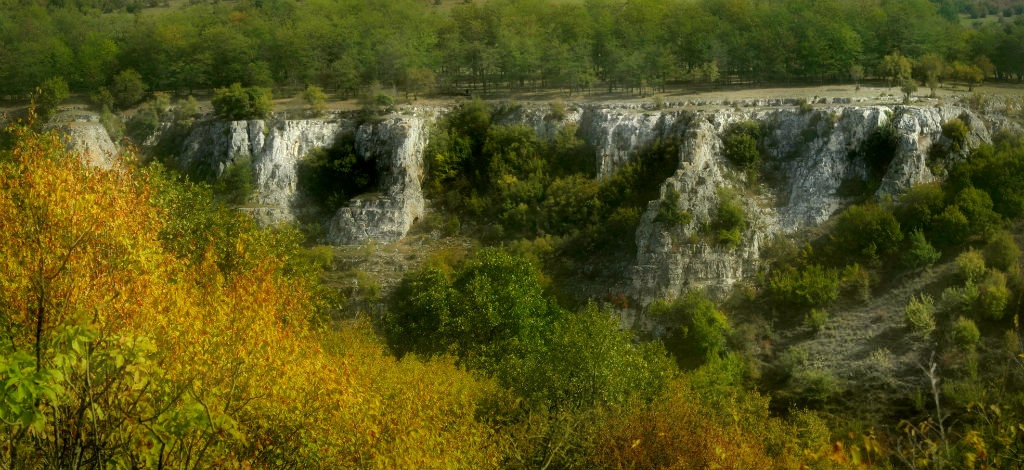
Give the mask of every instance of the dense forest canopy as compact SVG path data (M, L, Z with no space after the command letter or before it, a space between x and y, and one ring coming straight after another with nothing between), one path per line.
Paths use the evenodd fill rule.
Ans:
M364 1L360 0L252 0L179 3L153 0L63 0L48 2L5 0L0 5L0 95L23 96L52 77L63 77L73 91L115 95L131 85L154 91L188 92L240 83L247 86L303 87L312 83L347 95L375 82L413 93L437 89L461 93L468 89L553 87L582 90L597 86L634 89L680 82L716 82L855 81L865 77L907 79L907 71L886 66L886 59L910 58L918 82L961 76L972 66L984 76L1020 80L1024 74L1024 6L1019 2L970 2L962 0L744 1L722 0L596 0L576 1L510 0L468 1L451 4L421 0Z

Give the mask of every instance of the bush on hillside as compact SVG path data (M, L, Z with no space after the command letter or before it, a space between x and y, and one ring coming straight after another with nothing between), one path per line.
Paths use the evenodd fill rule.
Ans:
M904 316L906 325L916 334L922 337L927 337L936 327L934 300L926 294L912 297L910 301L904 309Z
M268 117L273 107L273 100L271 91L267 88L255 87L244 87L239 83L235 83L228 87L215 89L211 101L216 116L224 120L233 121L256 119L262 119Z
M1017 271L1017 267L1021 252L1014 239L1013 235L1005 230L1001 230L990 237L988 242L983 251L985 264L993 268L1009 273Z

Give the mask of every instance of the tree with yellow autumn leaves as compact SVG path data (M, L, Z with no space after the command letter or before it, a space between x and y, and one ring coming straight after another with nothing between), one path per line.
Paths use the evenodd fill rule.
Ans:
M395 361L365 328L319 330L311 326L321 304L312 270L304 269L297 235L288 230L259 230L242 215L216 207L208 194L176 182L164 171L125 166L111 170L92 169L64 150L61 138L17 126L9 129L0 162L0 431L0 468L410 468L493 467L498 461L489 430L474 420L475 403L493 386L456 368L450 361ZM329 352L324 344L342 344Z

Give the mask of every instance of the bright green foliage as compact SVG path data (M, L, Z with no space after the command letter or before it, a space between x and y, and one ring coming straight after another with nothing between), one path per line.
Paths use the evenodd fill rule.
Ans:
M988 194L992 203L992 210L1006 218L1015 218L1024 215L1024 147L1019 136L999 142L994 146L982 145L972 153L970 157L954 167L951 172L951 182L958 188L966 188L972 186Z
M301 95L303 100L314 114L318 115L322 113L326 107L326 99L327 97L322 88L316 85L308 85Z
M792 307L805 308L826 307L838 298L840 285L838 272L834 269L824 267L817 264L812 264L799 269L793 266L788 266L775 270L768 276L767 294L778 304Z
M804 324L812 329L816 332L821 332L824 328L829 318L829 313L827 310L818 308L812 308L806 315L804 319Z
M956 346L962 349L967 350L973 349L980 339L980 333L974 321L963 317L958 317L953 323L952 327L949 334L950 341Z
M143 100L148 87L144 82L141 75L133 69L126 69L114 76L109 88L109 91L113 98L115 106L122 109L128 108L137 104Z
M954 199L954 203L968 220L971 233L984 236L988 236L998 229L1002 221L1001 216L993 211L993 201L987 192L973 187L967 187L958 192Z
M967 283L972 283L976 284L980 282L987 272L985 262L982 253L974 249L970 249L960 254L956 259L957 272L961 280Z
M906 267L910 269L920 269L929 267L939 260L941 253L932 246L925 237L921 230L916 230L911 232L908 238L909 245L903 255L903 262Z
M746 214L741 202L735 192L724 188L718 190L719 204L716 213L711 225L716 242L728 248L737 248L742 242L742 234L747 228Z
M989 238L988 242L983 251L985 264L990 267L996 269L1009 273L1018 271L1018 263L1021 253L1012 234L1004 230L997 232Z
M244 87L239 83L234 83L229 87L215 89L211 101L216 115L221 119L233 121L252 119L259 119L267 117L273 109L272 93L269 89L257 87Z
M372 121L378 119L382 116L394 111L396 102L395 98L391 92L383 88L378 82L374 82L369 87L360 97L360 102L362 106L360 111L362 120L367 121Z
M411 352L423 354L453 353L465 364L494 375L499 382L530 402L548 407L567 409L622 402L633 397L654 397L674 373L663 349L656 345L636 346L609 313L590 306L579 313L566 312L551 304L543 295L536 270L524 259L491 248L480 252L464 266L449 275L442 267L428 267L406 276L395 297L395 302L383 325L392 347L400 354Z
M933 224L933 219L945 210L945 194L940 183L935 182L915 185L900 198L895 213L902 227L909 231L931 231Z
M692 219L692 214L679 208L680 200L680 194L672 185L667 185L665 195L661 200L659 204L659 209L654 221L666 225L669 229L689 224Z
M437 195L454 185L457 190L470 185L479 191L485 187L489 160L482 152L491 124L491 112L487 105L479 100L474 100L454 110L439 124L440 129L432 133L432 138L425 152L427 163L427 190Z
M728 319L702 291L693 290L671 302L657 301L649 306L651 313L671 328L671 332L666 341L666 345L676 357L678 362L686 367L693 368L722 355L726 352L728 336L731 332L731 326Z
M546 219L543 226L547 232L555 234L572 234L584 227L596 225L601 223L601 217L605 211L599 198L600 184L594 179L578 173L566 177L554 179L546 189L541 212Z
M900 228L900 224L888 208L878 204L853 205L836 218L835 226L829 234L830 243L829 248L834 256L841 257L855 256L870 262L876 262L897 252L903 240L903 234Z
M953 151L958 153L965 146L970 129L963 121L957 118L955 118L942 124L942 135L946 138L950 140Z
M934 300L926 294L922 294L919 296L913 296L903 311L906 325L916 334L923 337L927 337L936 328Z
M944 247L961 245L969 239L972 229L970 222L967 217L957 205L948 205L943 211L932 218L933 231L935 242L940 246Z
M543 340L520 356L514 357L496 367L499 380L530 401L566 409L625 403L631 399L648 401L660 395L667 383L675 374L676 369L659 343L635 344L628 332L620 330L616 316L591 304L578 313L566 313L545 330Z
M426 268L405 278L396 295L396 305L384 323L391 345L399 352L417 352L426 353L450 351L466 363L492 371L504 358L522 354L523 350L539 340L541 331L548 327L558 312L552 309L544 296L534 268L524 259L512 256L500 250L489 249L482 251L464 267L449 277L437 268Z
M213 185L213 190L217 199L229 205L237 206L247 204L255 189L254 175L250 157L238 157L229 163Z
M880 63L877 71L878 75L885 78L891 87L895 83L900 83L911 76L912 69L912 65L909 59L902 55L897 51L884 57Z
M910 103L910 96L918 90L918 85L916 81L911 78L907 78L902 81L901 86L901 90L904 94L904 103Z

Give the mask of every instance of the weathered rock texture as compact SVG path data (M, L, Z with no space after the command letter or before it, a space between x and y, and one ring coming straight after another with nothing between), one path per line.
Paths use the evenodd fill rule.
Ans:
M118 157L119 152L117 147L111 139L107 131L101 123L98 114L86 111L73 111L59 114L52 119L49 127L56 129L67 137L67 150L78 153L85 162L91 165L106 169L112 168Z
M371 240L386 242L394 241L403 237L414 221L422 217L424 204L420 187L423 171L423 149L426 143L424 120L416 117L391 118L375 124L363 124L357 128L354 120L336 117L328 120L259 120L228 122L209 121L196 124L185 140L177 162L180 167L196 169L219 175L232 163L249 160L253 168L256 190L253 203L244 209L265 224L294 221L306 208L298 192L298 166L300 161L315 150L332 146L340 135L354 133L357 153L363 159L375 159L381 176L379 192L357 197L324 224L329 227L327 241L336 244L362 243Z
M423 175L423 153L427 140L424 120L417 118L392 118L377 124L360 126L356 134L356 148L361 157L375 159L382 175L379 192L357 197L346 206L340 209L330 222L328 241L335 244L356 244L372 240L386 242L396 241L404 236L415 221L422 218L424 210L424 198L421 187Z
M298 177L296 171L300 160L316 149L332 146L339 135L353 127L353 122L345 120L319 120L275 121L253 120L232 122L216 121L202 122L194 126L184 143L177 162L179 167L220 175L229 165L246 160L251 162L254 174L256 190L254 203L250 210L261 222L269 224L295 220Z
M928 165L929 149L934 145L950 145L942 133L942 124L958 117L972 128L965 146L956 159L990 138L984 122L966 109L954 107L939 108L874 106L870 107L825 107L802 113L795 109L697 112L685 119L679 117L646 118L652 125L637 132L637 143L666 135L658 123L673 122L686 129L682 136L679 170L664 183L660 199L651 202L637 230L637 266L634 273L634 287L642 305L663 297L675 297L687 288L700 287L722 296L736 281L756 275L762 248L776 236L820 224L850 202L856 194L844 194L842 186L851 182L869 183L872 167L860 150L865 140L880 127L892 123L899 141L893 160L883 170L876 194L897 197L914 184L936 180ZM747 120L758 121L768 132L763 141L767 168L773 168L769 183L753 185L745 181L745 175L722 157L722 135L730 124ZM748 221L740 246L731 249L716 243L705 227L714 220L722 189L738 194ZM686 226L669 226L655 221L660 204L674 204L693 216ZM670 187L680 194L679 201L670 201L666 196ZM624 161L634 154L636 149L623 149Z
M722 295L737 281L754 276L763 248L777 235L820 224L853 200L845 185L864 188L872 178L878 194L897 197L913 184L935 180L928 161L931 146L950 146L940 127L956 117L970 125L971 133L957 159L990 137L985 122L965 108L886 105L854 105L839 101L822 100L824 105L803 113L789 102L749 102L740 107L703 109L700 102L681 110L664 110L633 106L605 105L569 106L564 116L555 120L546 106L523 107L504 114L497 122L530 126L542 138L551 139L568 126L576 126L579 136L594 146L598 176L605 179L634 158L644 146L663 138L680 140L679 168L663 185L659 200L651 201L637 229L637 264L632 275L634 292L642 306L657 298L675 296L689 287L700 287ZM351 244L372 240L388 242L402 238L425 210L421 186L429 116L444 113L438 108L360 126L340 115L326 120L207 122L196 125L184 144L179 163L188 166L200 162L217 174L240 157L251 158L258 190L251 212L266 222L290 220L303 208L296 191L298 162L316 148L331 146L340 134L354 132L358 156L376 160L381 177L379 191L356 197L325 222L328 243ZM722 156L722 135L731 124L748 120L760 122L765 130L762 145L768 173L756 185ZM706 227L715 218L723 190L737 195L748 220L738 248L719 245ZM899 140L894 159L878 174L860 150L873 131L891 124ZM676 204L693 217L686 225L671 226L656 220L661 204ZM669 193L680 194L679 200L668 200Z

